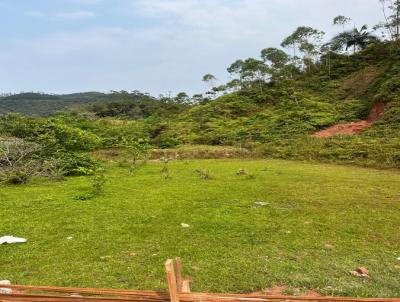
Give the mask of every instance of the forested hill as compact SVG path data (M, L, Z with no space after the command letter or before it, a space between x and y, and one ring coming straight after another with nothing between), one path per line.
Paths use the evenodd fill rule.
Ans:
M117 100L119 101L124 100L151 99L148 95L135 91L130 93L118 92L107 93L95 92L88 92L68 94L51 94L32 92L26 92L15 94L7 94L0 96L0 114L13 113L20 113L24 115L42 116L46 116L61 112L70 111L78 107L81 107L88 104L110 102Z
M53 114L57 112L68 110L70 108L75 106L100 100L106 100L110 97L102 93L93 92L62 95L29 92L27 93L23 93L0 96L0 114L8 113L12 112L27 115L32 115L45 116Z

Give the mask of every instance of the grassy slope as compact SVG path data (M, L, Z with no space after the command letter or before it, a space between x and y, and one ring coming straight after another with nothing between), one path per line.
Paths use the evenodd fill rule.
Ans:
M150 163L140 168L136 175L130 176L127 170L114 164L109 171L109 181L103 195L88 201L76 201L72 198L89 188L88 178L68 178L64 183L38 181L25 186L0 188L0 234L11 234L28 238L28 244L0 246L0 279L7 278L16 283L155 289L166 288L162 266L166 258L178 255L184 259L186 273L192 277L194 290L217 291L254 291L277 284L287 285L293 288L313 288L325 294L373 296L400 296L400 270L396 258L400 256L400 176L397 172L301 163L273 160L251 161L225 160L173 161L169 165L171 179L162 179L160 163ZM359 266L368 266L372 278L362 279L352 276L347 272ZM213 179L203 181L194 173L194 169L209 169ZM254 174L255 178L236 175L236 171L242 167ZM253 207L256 201L268 202L267 206ZM323 247L326 243L336 245L332 251ZM179 225L184 222L192 226L186 229ZM66 236L73 236L73 240L66 240Z
M336 64L335 71L342 70L332 79L327 78L323 70L318 73L306 75L294 82L289 80L267 88L262 93L256 89L251 92L242 91L223 96L211 102L197 106L182 115L181 123L174 123L171 130L173 136L188 144L244 145L269 157L346 163L376 167L400 167L400 128L399 69L400 51L390 51L386 46L379 46L349 57L342 57ZM311 138L310 134L338 123L356 121L365 118L374 102L386 102L386 109L378 122L359 135L349 136L338 136L330 138Z

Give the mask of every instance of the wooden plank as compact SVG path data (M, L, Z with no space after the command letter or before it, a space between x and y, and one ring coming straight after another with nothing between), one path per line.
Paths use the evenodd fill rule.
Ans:
M1 288L9 288L19 290L35 292L49 292L72 293L78 293L88 295L111 295L136 296L146 298L152 298L164 300L168 299L168 294L162 292L150 291L124 290L107 289L97 288L79 288L65 287L43 286L38 286L16 285L2 285Z
M146 299L135 297L86 297L59 296L48 295L40 294L1 294L0 297L2 300L11 301L17 300L20 301L41 301L41 302L45 301L50 302L73 302L71 301L78 302L141 302L145 301L154 302L154 300L150 299ZM168 301L167 299L163 301Z
M248 302L251 301L255 302L272 301L325 301L348 302L400 302L400 298L369 298L347 297L321 296L296 296L274 295L245 294L213 293L208 293L195 292L191 293L181 293L180 297L182 301L219 301L231 302L236 301L244 301Z
M165 268L167 277L168 287L171 302L179 302L178 289L177 291L176 277L174 268L174 264L172 259L168 259L165 263Z
M311 296L294 296L272 295L244 294L235 294L181 293L179 295L180 301L185 302L203 301L212 302L273 302L304 301L312 302L316 301L359 302L400 302L400 298L364 298L342 297L329 297L323 296L319 297ZM157 292L154 292L155 296L151 297L150 292L146 292L146 295L114 297L83 297L57 296L41 294L4 294L0 295L0 301L25 302L150 302L171 301L166 294L165 300L160 300ZM172 260L168 265L168 269L174 269ZM172 278L168 279L173 281L177 279ZM171 283L177 285L174 281ZM176 297L178 297L178 293L176 292ZM51 289L53 287L47 287Z
M182 263L180 257L176 257L174 262L174 266L176 278L177 290L179 292L177 293L182 292Z
M189 293L191 292L190 287L190 280L188 279L183 279L182 284L182 288L181 292L184 293Z

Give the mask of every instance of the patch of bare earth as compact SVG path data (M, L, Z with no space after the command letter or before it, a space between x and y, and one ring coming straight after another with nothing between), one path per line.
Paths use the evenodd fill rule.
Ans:
M329 137L337 135L350 135L357 134L361 132L365 129L371 126L380 116L384 112L385 104L380 102L374 104L366 120L362 120L360 121L340 124L334 125L326 129L316 132L311 136L322 138Z

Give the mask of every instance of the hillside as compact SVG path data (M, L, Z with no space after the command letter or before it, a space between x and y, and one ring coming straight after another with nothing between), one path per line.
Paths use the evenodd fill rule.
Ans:
M61 112L67 112L89 104L111 102L116 100L120 101L125 98L122 98L119 93L112 93L90 92L67 94L50 94L30 92L26 93L22 93L0 96L0 114L13 113L19 113L24 115L43 116L47 116ZM129 93L129 99L134 100L148 97L141 93Z
M3 106L3 113L20 112L27 114L49 114L59 111L72 110L74 114L65 114L47 118L28 118L6 115L0 121L0 133L4 136L16 136L34 141L46 134L42 130L52 126L62 145L65 136L57 132L71 131L88 139L84 150L118 147L130 144L145 144L152 148L176 148L180 145L204 145L237 146L268 157L348 163L379 167L400 167L400 50L395 43L373 43L354 54L329 53L329 67L326 56L302 69L289 63L277 69L268 70L270 77L268 81L249 76L249 70L244 70L243 60L239 71L234 71L240 76L234 89L229 83L221 89L214 89L214 97L198 96L189 97L184 93L171 97L156 98L137 92L117 92L110 94L93 93L66 95L47 95L29 94L4 97L0 102ZM317 137L313 134L328 129L337 128L346 123L355 126L355 131L326 137ZM380 103L384 109L374 122L366 121L371 110ZM4 104L9 104L14 110L7 109ZM25 123L31 126L21 130Z
M302 74L295 79L282 80L278 82L266 84L263 90L253 87L224 95L214 100L194 107L182 115L167 129L158 135L158 139L173 138L177 144L241 145L248 148L261 150L263 154L273 157L346 162L400 167L400 50L389 44L378 44L350 56L339 55L331 61L331 76L327 76L326 71L322 68L313 72ZM361 120L368 120L371 109L377 106L385 107L374 122L368 122L364 128L354 132L358 135L341 135L324 138L311 137L315 133L338 124L349 123L355 124Z

